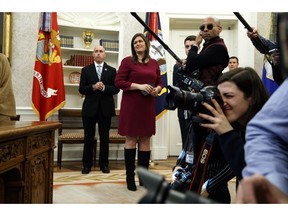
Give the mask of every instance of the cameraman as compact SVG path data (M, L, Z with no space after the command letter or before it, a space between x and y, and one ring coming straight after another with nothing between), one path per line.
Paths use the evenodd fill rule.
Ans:
M286 76L285 74L281 73L280 66L280 57L279 44L277 40L276 41L272 41L265 38L259 34L257 29L253 27L253 31L251 32L247 31L247 36L251 41L255 48L261 53L265 55L271 55L272 62L271 67L272 65L272 70L273 78L277 85L281 85L284 80L285 80ZM274 18L275 22L278 22L279 13L271 13L274 14ZM257 43L256 38L259 38L262 43ZM266 56L266 58L270 58L268 57Z
M245 166L244 153L245 133L247 124L262 107L268 99L269 97L268 93L259 76L255 70L249 67L240 67L224 73L219 79L217 86L224 102L222 107L218 104L216 100L212 99L213 107L207 103L203 103L203 106L209 110L211 115L199 113L199 117L209 122L207 123L201 123L200 126L214 131L219 135L213 144L213 150L208 162L208 166L213 164L217 165L211 169L207 169L207 173L205 175L205 182L202 188L202 195L212 199L216 197L227 196L224 192L221 196L221 192L218 189L219 195L215 194L215 190L218 188L224 188L228 181L236 175L238 181L242 179L242 170ZM224 157L227 163L217 164L221 157Z
M206 17L203 21L199 28L200 31L196 38L195 42L191 48L188 54L185 70L186 75L190 73L194 74L194 71L198 71L197 78L206 85L210 85L215 86L218 79L222 74L222 71L227 67L229 60L229 56L228 51L223 39L219 36L222 31L222 27L219 19L212 17ZM208 134L207 130L199 126L199 124L193 122L191 126L192 130L191 134L192 140L190 143L187 151L191 152L187 157L191 161L196 160L198 156ZM198 55L198 50L203 38L205 41L201 50Z
M229 60L229 56L228 51L223 39L222 40L219 36L222 31L222 27L220 22L218 18L212 17L206 17L203 21L200 27L199 26L200 31L196 38L195 42L192 46L188 54L185 64L186 64L184 73L203 82L206 85L211 85L215 86L218 79L222 74L222 71L227 67ZM187 150L184 156L182 151L180 155L179 155L177 163L175 167L181 166L186 169L191 166L194 166L195 162L200 156L201 150L204 145L206 137L210 133L207 129L200 127L197 122L193 122L190 126L192 130L189 135L192 139L192 141L188 143ZM229 192L227 186L224 190L224 193L229 195L223 197L222 195L212 197L221 202L230 203L230 197ZM202 41L203 38L205 42L204 42L202 50L198 53L199 47ZM225 163L225 159L219 158L221 160L220 164ZM185 162L183 165L183 160L180 159L185 157ZM172 178L176 177L177 169ZM216 190L215 195L219 194ZM222 194L221 190L219 193ZM197 71L197 74L194 72Z
M188 116L188 112L189 111L178 108L178 112L177 113L179 121L181 135L182 143L182 149L186 149L187 132L188 128L187 122ZM173 85L178 87L181 89L188 90L186 85L183 84L181 80L181 76L179 74L181 65L178 63L176 63L173 68ZM188 54L188 53L194 43L195 43L196 37L195 35L190 35L185 38L184 42L185 52L187 56Z
M219 19L212 17L206 17L203 22L199 28L201 32L196 36L196 41L191 48L188 54L185 71L186 73L190 73L196 70L199 70L199 74L198 79L203 82L207 85L215 85L216 81L221 75L223 70L227 67L229 60L229 56L228 51L223 39L222 40L219 36L222 31L222 27ZM204 42L202 50L198 54L198 50L203 38L205 42Z

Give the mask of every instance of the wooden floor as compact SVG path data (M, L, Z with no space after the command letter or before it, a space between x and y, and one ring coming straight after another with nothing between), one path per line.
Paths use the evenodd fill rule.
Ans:
M175 157L168 157L168 159L166 160L159 160L151 161L150 163L150 167L151 169L160 170L171 170L172 173L172 168L174 167L177 160L177 159L176 155ZM62 163L62 167L60 170L56 163L54 166L54 172L64 172L77 171L81 172L82 168L82 162L80 161L63 161ZM109 166L110 170L125 170L125 164L124 160L110 160L109 162ZM92 167L92 171L95 170L101 170L97 164L96 167Z

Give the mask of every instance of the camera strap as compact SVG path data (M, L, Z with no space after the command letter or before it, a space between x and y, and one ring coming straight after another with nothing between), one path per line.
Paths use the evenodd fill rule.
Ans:
M198 159L196 165L195 170L193 174L192 180L189 186L189 190L196 192L200 194L204 180L205 175L209 157L212 150L212 145L214 141L214 139L215 133L209 133L202 148Z

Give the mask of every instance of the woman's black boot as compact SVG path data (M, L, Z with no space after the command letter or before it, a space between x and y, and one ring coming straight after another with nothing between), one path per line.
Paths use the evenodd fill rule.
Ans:
M151 151L138 151L138 166L141 166L146 168L147 170L149 167L150 159ZM142 186L143 186L143 183L139 177L139 185Z
M126 169L126 177L127 189L132 191L136 191L137 189L135 182L135 163L136 149L128 149L124 148L125 165Z

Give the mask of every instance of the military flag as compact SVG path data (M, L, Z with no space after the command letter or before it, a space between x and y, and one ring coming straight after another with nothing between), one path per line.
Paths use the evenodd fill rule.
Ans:
M163 88L156 98L156 121L168 111L164 109L164 107L166 103L165 99L167 95L167 71L164 47L159 43L147 29L144 29L144 33L150 42L150 57L154 59L158 62L160 69L163 86ZM163 40L163 38L161 28L160 17L158 12L147 12L146 15L146 25L150 27L153 32L162 40Z
M271 57L267 55L265 55L264 58L262 76L262 81L266 88L270 94L271 95L278 87L277 83L274 81L272 72L273 70L271 65L272 61ZM269 40L274 41L278 40L277 39L277 34L276 36L277 30L277 13L271 13L270 28Z
M44 12L40 13L39 26L38 37L35 62L34 69L33 84L32 89L32 107L34 111L38 117L40 121L46 121L52 114L65 105L65 93L63 77L63 71L61 54L60 45L60 39L58 29L57 16L56 12Z

